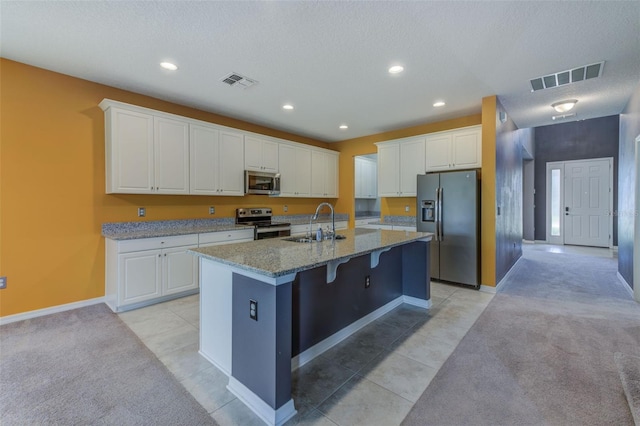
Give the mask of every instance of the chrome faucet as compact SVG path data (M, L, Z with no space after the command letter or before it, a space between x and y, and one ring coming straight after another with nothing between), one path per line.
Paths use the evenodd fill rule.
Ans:
M313 235L312 224L312 222L318 218L319 212L323 206L327 206L330 208L331 212L332 228L331 233L330 235L331 239L335 239L335 217L334 210L333 206L329 203L325 202L321 202L318 206L314 215L311 217L310 222L310 229L311 235Z

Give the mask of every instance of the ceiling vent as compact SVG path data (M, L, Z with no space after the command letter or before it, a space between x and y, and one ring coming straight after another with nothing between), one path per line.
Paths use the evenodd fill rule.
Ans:
M584 80L600 77L603 71L604 61L597 63L583 66L570 70L560 72L530 80L532 91L536 91L560 86Z
M241 75L237 73L231 73L222 78L221 81L226 84L233 87L238 87L244 89L248 88L258 83L257 81Z

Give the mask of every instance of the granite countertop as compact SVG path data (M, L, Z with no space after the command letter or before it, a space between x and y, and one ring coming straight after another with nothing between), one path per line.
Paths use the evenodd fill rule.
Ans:
M282 238L278 239L268 239L242 243L214 246L189 250L196 255L241 269L269 277L277 277L326 265L331 261L350 258L370 253L377 250L401 245L418 240L431 239L432 233L367 229L350 229L338 232L347 238L335 241L327 240L322 242L300 243L287 241Z
M216 219L195 219L152 221L124 222L106 223L102 225L102 235L113 240L123 240L195 234L213 232L220 232L232 230L253 229L253 226L235 225L235 218L218 218ZM308 224L312 214L304 215L285 215L272 217L272 222L289 222L293 225L300 224ZM327 214L320 214L318 218L314 223L331 223L331 216ZM335 221L349 221L349 214L335 213Z
M232 230L253 229L253 227L240 225L236 225L234 218L224 218L222 219L201 219L133 222L105 223L102 227L102 234L105 238L109 238L115 240L123 240L184 235L214 232L220 232Z
M413 216L384 216L381 220L369 222L369 224L376 225L390 225L416 227L416 218Z

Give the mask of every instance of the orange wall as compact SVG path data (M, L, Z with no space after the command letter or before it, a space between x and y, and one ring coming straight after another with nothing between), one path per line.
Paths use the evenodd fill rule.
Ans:
M376 142L380 142L463 127L481 124L482 120L481 114L474 115L433 123L429 123L416 126L338 142L331 145L331 149L337 149L340 153L340 163L339 167L340 181L339 193L340 197L337 203L338 211L350 213L350 227L354 226L355 209L354 200L355 191L354 184L355 167L354 156L377 153ZM415 216L415 197L403 197L399 198L381 198L381 215ZM410 211L405 213L405 206L410 206Z
M325 143L205 112L7 60L0 58L0 206L0 275L8 277L8 287L0 292L0 317L104 296L104 241L100 234L103 222L137 221L137 206L145 206L147 210L146 220L227 217L233 217L235 208L260 205L274 208L274 214L283 214L283 204L289 205L288 214L312 213L321 199L277 199L259 196L230 197L139 195L106 195L105 188L104 114L98 106L103 97L268 135L327 148L334 148ZM208 215L208 206L216 206L216 216Z
M497 100L496 95L482 99L482 164L481 195L481 284L496 287L496 126Z

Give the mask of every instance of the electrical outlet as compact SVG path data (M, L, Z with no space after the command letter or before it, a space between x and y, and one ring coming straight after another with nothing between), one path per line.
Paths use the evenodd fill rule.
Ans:
M409 212L410 211L410 207L408 206L409 205L405 206L405 212Z
M370 286L370 276L366 276L365 279L365 289L369 288Z
M215 208L214 206L210 206L209 209L209 213L210 215L214 215L215 213Z
M258 319L258 302L254 300L250 299L249 301L250 313L250 319L257 321Z
M146 215L146 208L144 207L139 207L138 210L138 217L145 217Z
M7 286L7 278L5 275L4 277L0 277L0 289L5 289Z
M288 206L286 205L284 205L283 210L284 208L284 212L288 212Z

